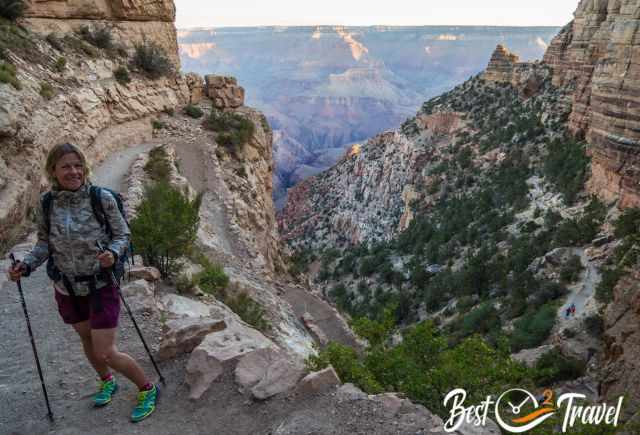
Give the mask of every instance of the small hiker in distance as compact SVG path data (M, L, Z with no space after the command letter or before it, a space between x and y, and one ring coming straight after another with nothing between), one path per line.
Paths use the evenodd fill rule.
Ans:
M136 385L139 390L136 405L131 416L133 422L141 421L155 410L158 393L158 387L152 383L138 363L130 356L117 350L116 343L120 305L118 282L114 282L112 271L117 269L118 261L126 257L130 234L127 223L114 196L106 189L92 186L89 180L90 171L85 155L76 145L65 143L53 147L47 157L45 170L52 187L51 191L44 194L37 214L38 240L31 252L7 271L9 278L14 281L27 276L47 260L47 273L53 282L55 298L60 316L65 323L71 325L80 337L86 357L100 378L99 389L93 398L95 407L106 406L119 388L111 369L123 375ZM102 252L96 247L96 240L108 249ZM97 209L104 213L101 220L97 215Z

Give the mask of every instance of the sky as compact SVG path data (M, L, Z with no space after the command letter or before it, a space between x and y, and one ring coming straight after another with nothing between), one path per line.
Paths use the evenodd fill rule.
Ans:
M176 24L178 28L277 25L285 26L308 25L484 25L509 26L562 26L572 19L579 0L391 0L311 0L237 0L212 2L211 0L174 0L177 10Z

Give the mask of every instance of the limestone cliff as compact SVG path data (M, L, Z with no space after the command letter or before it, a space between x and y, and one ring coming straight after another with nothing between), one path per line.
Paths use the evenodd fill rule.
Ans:
M589 183L590 190L608 200L619 199L620 208L640 205L640 161L638 157L640 146L640 109L637 103L640 63L636 57L640 42L636 36L639 24L640 4L633 0L582 0L575 13L575 18L552 42L543 60L554 68L554 84L569 86L573 91L573 109L569 119L569 129L577 135L585 137L592 147L592 177Z
M0 83L0 191L0 229L3 245L8 245L17 234L29 210L34 206L43 181L42 168L46 154L53 145L62 141L71 141L85 148L92 163L97 163L110 153L125 145L150 140L152 133L151 116L167 109L186 104L190 97L189 86L180 75L170 75L153 81L142 74L132 73L130 83L120 82L113 76L118 67L128 65L128 59L125 53L118 55L90 46L71 32L57 33L55 37L44 38L31 31L31 23L27 18L25 22L26 32L11 24L4 24L0 30L4 47L3 58L16 69L16 85ZM50 19L60 29L68 29L69 21L60 19ZM175 40L175 31L168 35Z
M146 40L153 41L165 49L175 66L179 66L179 62L176 32L174 23L175 15L175 6L172 0L55 0L28 0L23 23L33 31L45 35L52 32L63 33L79 29L82 25L105 24L111 27L115 40L130 49L136 44Z

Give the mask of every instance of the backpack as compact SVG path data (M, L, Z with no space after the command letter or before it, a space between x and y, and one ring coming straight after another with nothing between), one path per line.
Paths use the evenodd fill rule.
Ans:
M90 185L90 200L93 213L99 223L109 237L113 236L111 227L101 201L102 191L106 191L114 197L120 212L128 226L129 225L124 207L124 203L120 193L108 188ZM133 265L133 246L131 240L128 246L113 266L114 275L119 282L124 275L125 265L130 257ZM53 195L51 190L42 196L41 204L45 225L48 233L50 230L50 215L53 199ZM62 274L55 265L53 259L50 255L47 261L47 275L54 281L58 281L62 278Z

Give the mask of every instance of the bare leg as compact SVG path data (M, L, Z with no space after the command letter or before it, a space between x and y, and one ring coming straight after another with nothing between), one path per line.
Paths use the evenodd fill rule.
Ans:
M133 358L126 354L118 351L115 345L117 327L112 329L92 329L91 332L93 351L98 360L102 362L125 376L135 384L140 390L149 382L142 369Z
M76 323L72 325L78 334L80 336L84 352L88 360L101 378L104 378L109 372L109 367L103 361L99 360L97 356L94 352L90 325L88 320L82 322Z

